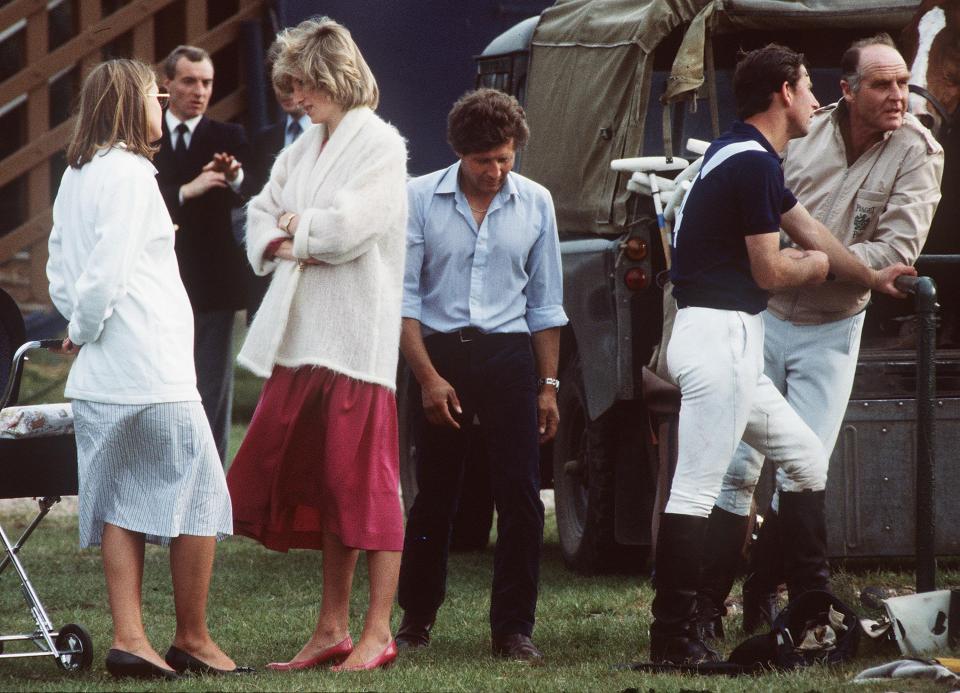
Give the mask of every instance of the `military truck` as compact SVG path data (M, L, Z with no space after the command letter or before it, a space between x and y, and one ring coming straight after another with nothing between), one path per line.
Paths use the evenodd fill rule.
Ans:
M664 466L675 443L675 426L657 426L644 395L643 366L664 370L658 349L664 329L664 292L658 278L668 264L651 184L659 182L668 211L683 195L679 180L690 175L703 144L692 153L683 146L692 138L709 141L733 120L732 72L739 52L775 41L805 52L818 99L824 104L840 99L838 60L849 42L882 30L897 36L920 3L895 0L561 0L538 16L524 21L493 40L477 59L477 84L511 92L525 105L532 135L516 169L550 188L556 207L563 259L565 306L570 322L562 335L559 402L561 421L556 441L542 452L543 480L555 488L556 516L563 558L571 568L584 572L641 566L653 541L654 519L667 483ZM878 297L868 312L857 378L841 435L831 460L828 500L832 557L905 556L913 554L914 411L916 350L904 330L910 319L911 303ZM960 352L953 348L938 352L938 488L958 488L960 466L955 459L960 415ZM483 449L475 447L456 535L474 537L473 547L487 543L491 504L483 476ZM939 553L960 553L960 506L941 493L937 505ZM659 157L661 172L652 180L610 162L630 157ZM405 495L412 494L416 452L404 441ZM956 296L940 296L945 313L955 309ZM945 272L924 259L918 265L922 273ZM938 217L934 230L957 223L952 219Z

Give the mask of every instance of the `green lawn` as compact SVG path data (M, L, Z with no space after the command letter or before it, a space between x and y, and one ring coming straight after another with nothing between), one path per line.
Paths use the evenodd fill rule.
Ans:
M95 640L96 654L93 671L77 675L63 675L51 659L0 660L0 690L120 690L132 688L172 690L525 690L757 690L802 691L839 689L857 670L895 656L895 651L864 653L855 665L836 670L813 669L791 674L725 679L643 675L614 669L617 664L646 657L651 592L647 579L627 576L582 577L569 573L561 563L553 523L548 523L536 640L548 656L548 664L538 670L494 659L489 653L487 622L491 551L457 554L451 559L449 596L435 628L433 645L425 651L402 655L396 666L388 671L348 675L318 670L291 674L266 672L250 677L149 684L112 681L101 664L111 637L98 551L76 549L76 518L64 514L47 519L21 554L56 627L72 621L86 625ZM235 538L220 544L210 602L210 624L215 637L240 662L262 667L264 662L291 657L306 638L315 617L320 586L320 554L300 551L285 555L268 552L249 540ZM173 621L166 550L148 546L144 595L147 630L156 647L164 649L173 635ZM17 577L9 569L0 578L0 633L29 632L33 625L19 592ZM842 597L853 603L857 589L867 583L903 588L913 583L910 572L839 574L836 585ZM367 580L363 565L359 567L353 605L352 631L359 632ZM27 515L9 512L1 518L9 534L23 528ZM941 690L931 684L912 682L898 690ZM943 584L957 584L960 577L956 571L941 574ZM742 639L734 627L731 642Z
M561 562L553 516L548 516L535 640L547 654L547 665L534 669L491 657L487 622L492 551L455 554L451 559L448 597L435 628L433 645L425 651L402 655L396 666L387 671L339 675L324 671L289 673L264 672L250 677L191 680L167 684L112 680L102 667L111 634L98 550L78 550L76 517L62 511L44 521L21 555L56 627L72 622L84 624L93 635L96 651L92 672L65 676L50 659L0 660L0 690L289 690L426 690L647 691L787 691L838 690L859 670L898 656L896 649L863 648L855 664L834 670L815 668L799 672L734 679L641 674L615 669L618 664L646 658L651 590L646 576L583 577L570 573ZM298 551L285 555L269 552L249 540L234 538L220 544L210 599L210 626L215 637L238 662L261 667L268 661L291 658L308 635L316 615L320 585L320 553ZM145 617L153 644L163 652L173 634L173 613L166 550L148 546L144 594ZM861 587L872 584L904 590L914 583L909 567L890 572L862 569L835 575L836 593L853 606ZM12 569L0 574L0 635L29 632L34 628ZM25 397L53 401L62 396L63 361L40 354L30 370L40 375L25 382ZM367 586L366 569L361 563L357 576L352 613L352 632L358 636ZM27 510L0 507L0 520L8 534L18 535L29 518ZM856 690L945 690L933 683L912 681L862 687ZM244 376L238 384L238 397L249 412L258 389L257 380ZM960 585L960 573L955 566L940 571L940 585ZM729 650L744 637L729 619ZM245 426L235 425L230 446L235 450Z

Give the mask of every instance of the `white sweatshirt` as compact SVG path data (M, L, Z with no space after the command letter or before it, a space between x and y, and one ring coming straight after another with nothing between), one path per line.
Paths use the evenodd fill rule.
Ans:
M126 151L122 144L102 151L80 169L66 168L54 205L47 269L51 300L68 322L69 339L82 347L69 374L65 393L70 398L117 404L139 404L199 400L193 358L193 315L181 280L174 250L174 227L155 180L156 170L146 158Z

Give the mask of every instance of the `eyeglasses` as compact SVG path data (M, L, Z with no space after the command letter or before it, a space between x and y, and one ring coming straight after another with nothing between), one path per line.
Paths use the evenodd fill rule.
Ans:
M144 94L148 98L157 98L160 102L161 106L167 106L170 94L167 92L162 92L158 91L156 92L152 92Z

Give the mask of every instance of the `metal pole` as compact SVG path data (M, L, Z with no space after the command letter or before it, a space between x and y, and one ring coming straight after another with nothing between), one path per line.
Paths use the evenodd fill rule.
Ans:
M916 284L915 300L918 329L917 382L916 526L916 592L932 591L936 589L935 520L935 462L936 334L937 296L935 282L930 277L920 277Z
M936 316L938 308L935 282L929 277L903 277L897 279L897 287L905 292L914 294L917 329L916 461L915 529L916 591L921 592L936 590L935 521L935 419L936 373L935 355L936 345Z

